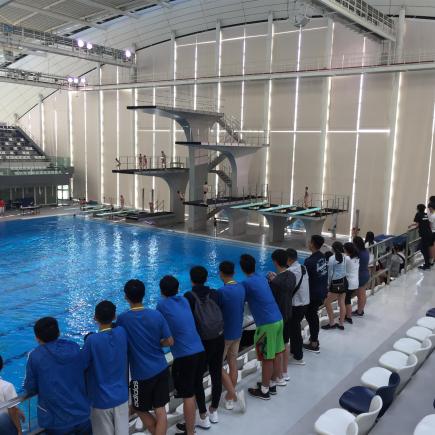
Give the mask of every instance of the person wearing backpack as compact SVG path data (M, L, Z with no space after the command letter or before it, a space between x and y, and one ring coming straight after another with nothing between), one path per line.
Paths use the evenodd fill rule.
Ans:
M305 315L308 306L310 302L310 298L308 274L306 268L298 262L298 255L297 251L291 248L287 248L287 263L288 269L295 275L296 281L296 286L293 292L292 305L292 315L290 321L289 334L290 332L290 354L294 357L289 359L289 364L292 364L301 366L305 365L303 358L303 340L301 327L301 323ZM286 378L286 372L282 375Z
M195 266L190 271L190 275L192 286L192 291L186 292L185 296L189 302L194 317L198 332L205 350L206 359L206 363L203 370L204 374L208 370L210 374L212 387L212 399L208 415L205 400L205 394L202 388L196 392L196 398L200 416L199 426L206 429L210 427L210 422L215 424L219 421L217 411L222 392L222 364L225 345L224 333L224 324L222 312L219 306L219 296L217 291L205 286L208 276L207 270L201 266Z

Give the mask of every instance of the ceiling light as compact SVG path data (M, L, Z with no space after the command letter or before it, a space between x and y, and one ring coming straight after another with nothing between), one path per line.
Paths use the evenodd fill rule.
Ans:
M72 83L73 82L73 78L72 77L68 77L67 79L68 83Z
M80 83L83 84L87 83L86 82L86 78L84 77L83 77L80 79Z
M78 78L74 78L73 81L76 85L77 84L79 83L79 79Z
M127 49L126 48L125 53L126 58L131 58L132 54L131 50Z
M92 43L88 42L87 41L86 48L89 50L91 50L93 47Z
M85 44L83 40L79 39L78 38L77 43L78 47L83 48Z

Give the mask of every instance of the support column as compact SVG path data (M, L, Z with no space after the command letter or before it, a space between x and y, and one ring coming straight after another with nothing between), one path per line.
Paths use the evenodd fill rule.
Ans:
M226 210L229 220L229 235L234 236L242 235L246 233L246 229L247 223L248 213L244 211L229 208Z
M324 223L326 220L326 218L310 219L298 218L301 219L304 225L306 231L305 234L305 241L307 248L308 246L312 236L315 235L321 235L322 233Z
M284 240L285 230L288 224L288 216L270 215L264 215L267 221L269 226L268 236L268 240L270 243L281 242Z
M102 91L98 91L98 102L97 125L97 132L99 140L99 148L98 159L99 177L100 181L98 184L98 189L97 189L99 201L103 204L104 188L103 155L104 150L103 149L102 124L102 114L101 116L102 108L102 100L103 96ZM99 85L103 84L102 83L101 70L101 64L97 64L97 69L96 69L98 80Z
M45 151L45 147L44 128L44 114L43 99L43 95L39 93L39 98L38 105L39 113L40 129L39 142L43 151Z

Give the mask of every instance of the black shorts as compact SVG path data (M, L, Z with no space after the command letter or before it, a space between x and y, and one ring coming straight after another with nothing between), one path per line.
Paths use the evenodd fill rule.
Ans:
M284 322L283 329L283 336L284 344L288 344L290 340L290 319L288 319L288 320Z
M334 294L342 294L346 292L348 287L347 280L345 277L344 279L334 280L332 280L329 290L329 292L333 293Z
M146 412L163 407L169 402L169 370L165 369L153 377L146 380L132 380L130 383L130 389L132 401L132 405L135 410L142 412Z
M205 352L202 352L184 357L174 359L172 367L172 374L174 385L176 398L192 398L195 394L195 386L202 383L205 365Z

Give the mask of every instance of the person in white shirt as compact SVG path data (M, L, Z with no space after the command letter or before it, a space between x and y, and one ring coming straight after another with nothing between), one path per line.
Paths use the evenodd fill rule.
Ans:
M22 435L21 420L24 420L24 415L16 405L12 407L7 409L0 409L0 431L1 435ZM16 398L17 394L14 385L0 378L0 404L11 400ZM0 355L0 372L3 367L3 360Z
M347 289L345 298L346 312L345 321L351 324L353 323L352 316L352 305L351 301L352 297L359 287L359 260L358 253L353 243L348 242L344 244L344 252L346 256L345 260L345 264L347 284Z
M325 306L328 314L329 324L322 326L323 330L336 329L344 330L344 321L346 312L345 301L345 297L347 288L346 275L346 265L343 244L337 241L332 244L332 254L328 261L328 295L325 301ZM332 302L337 300L340 309L339 318L339 324L335 323L334 312L333 313Z
M292 304L292 316L290 320L289 333L290 331L290 353L294 357L289 360L289 364L305 365L303 358L303 341L301 329L301 322L304 317L307 307L310 302L309 284L308 275L305 267L298 262L298 255L296 250L290 248L287 249L288 261L288 270L294 274L296 278L296 286L293 293ZM287 376L285 372L283 376Z
M207 198L209 190L209 186L207 181L206 180L203 186L203 203L206 204L207 204Z

